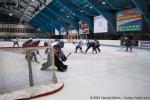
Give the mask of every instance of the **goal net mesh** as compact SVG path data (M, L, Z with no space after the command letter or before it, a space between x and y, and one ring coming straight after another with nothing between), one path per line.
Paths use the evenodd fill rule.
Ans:
M25 54L22 53L23 48L4 48L0 47L0 94L2 94L26 88L28 88L30 87L29 76L28 62L26 58L25 60ZM41 70L42 64L47 61L46 60L42 58L47 58L47 54L44 53L45 49L40 49L42 50L39 50L40 55L44 56L42 57L40 57L37 53L37 58L39 62L39 63L34 62L36 61L31 61L32 69L33 82L34 86L37 85L41 84L48 83L50 82L52 78L52 74L51 70Z

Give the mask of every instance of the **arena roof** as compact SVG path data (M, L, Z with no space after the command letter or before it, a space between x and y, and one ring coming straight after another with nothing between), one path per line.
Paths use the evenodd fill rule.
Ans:
M150 27L150 14L149 10L150 6L149 0L99 0L0 0L0 8L1 12L0 13L0 18L4 15L9 15L10 17L14 17L19 20L15 21L25 22L36 28L38 28L43 32L47 32L55 30L53 29L58 29L58 30L62 27L66 29L78 29L79 25L78 22L81 20L86 22L91 31L93 30L93 18L94 16L103 15L108 21L111 28L111 29L115 31L116 27L116 13L117 11L121 11L132 8L137 7L141 12L144 18L149 25Z

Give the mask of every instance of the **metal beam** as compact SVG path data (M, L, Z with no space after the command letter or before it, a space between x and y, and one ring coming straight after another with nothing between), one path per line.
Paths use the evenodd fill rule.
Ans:
M86 22L90 30L93 31L93 26L94 28L93 22L86 14L77 10L75 10L77 6L74 4L69 0L56 0L59 2L69 9L73 12L74 12L77 17L82 20Z
M37 26L37 22L36 25L30 22L28 24L34 27L35 28L40 28L42 32L47 32L49 31L45 28L40 27L42 26Z
M141 12L149 26L150 28L150 13L148 9L148 4L147 0L141 0L143 1L139 0L131 0Z
M29 17L24 16L23 18L27 21L32 20L28 18Z
M21 2L25 2L23 3L28 4L29 2L24 1L26 0L21 0Z
M32 12L28 10L24 11L27 12L29 12L31 15L32 17L33 12ZM25 15L27 13L22 14Z
M50 28L55 29L57 27L51 26L53 25L47 24L49 23L38 16L36 16L36 19L40 21L40 23L43 23L45 27L52 27ZM58 29L59 28L57 28L57 29Z
M62 17L53 13L53 11L50 11L49 8L46 8L39 13L43 12L45 15L46 15L50 17L53 17L54 20L58 20L59 21L58 19L60 19L64 21L65 22L59 22L62 23L62 24L65 23L68 25L66 26L71 25L69 21L65 21L67 20Z
M60 27L62 26L66 31L67 29L67 27L62 23L58 21L56 23L56 20L50 18L47 14L40 12L39 15L40 13L43 17L41 18L45 18L50 21L53 22Z
M89 2L98 13L103 15L106 19L114 32L116 32L116 20L115 13L112 12L105 9L103 9L101 8L105 5L98 3L97 4L97 0L87 0L87 2Z
M53 31L51 27L45 27L45 24L40 21L39 20L34 18L35 19L31 19L33 20L29 22L32 23L36 23L37 28L38 27L42 27L42 29L46 30L50 31L49 30Z
M32 5L29 5L29 7L31 7L35 9L36 9L36 7Z
M106 0L104 1L113 9L117 9L109 2L111 1Z
M92 16L89 12L84 9L85 8L79 7L81 6L74 1L76 0L71 0L71 2L83 11L85 11L83 12L87 14L86 15Z
M55 28L59 30L60 30L60 27L59 26L55 24L51 24L51 21L48 19L43 18L43 15L39 14L37 14L39 15L35 17L37 18L37 17L42 21L43 21L45 25L50 26L55 29Z
M69 16L70 17L66 17L69 15L66 15L62 12L59 10L59 8L54 5L50 5L50 7L54 12L55 10L55 14L56 13L60 16L61 16L69 21L73 27L74 26L77 30L79 28L79 24L75 21Z
M40 14L44 15L44 19L46 16L48 19L54 21L52 22L56 22L54 23L59 26L64 27L64 29L68 30L68 27L69 23L63 22L62 23L59 16L58 18L51 13L50 15L50 11L49 13L46 9L43 10L38 14ZM66 25L65 26L65 24L66 24Z
M29 22L28 24L36 28L40 28L43 32L48 32L48 29L44 28L41 26L40 27L38 23L37 25L37 21L35 26L35 23Z
M31 18L32 20L32 16L28 14L25 15L21 17L27 16Z
M45 6L45 10L46 8L50 13L54 13L58 16L60 16L58 17L64 20L72 26L76 28L77 30L79 26L74 20L72 20L67 18L67 16L63 16L63 13L62 12L58 12L54 10L53 10L48 6L40 0L36 0L38 1ZM62 13L62 14L61 15L61 13Z

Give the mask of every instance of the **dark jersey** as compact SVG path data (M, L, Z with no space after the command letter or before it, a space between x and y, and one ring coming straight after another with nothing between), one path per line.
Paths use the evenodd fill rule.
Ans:
M40 44L40 40L36 40L38 41L33 41L31 44L32 47L38 46Z
M87 46L90 47L94 47L95 45L95 43L94 42L91 42L87 43Z
M44 42L44 46L48 46L48 42Z
M54 48L55 50L56 48L56 54L54 55L57 55L62 61L66 61L67 58L66 57L61 49L62 48L64 47L64 42L62 41L53 46Z
M26 41L25 41L22 46L23 47L30 47L33 40L31 39Z

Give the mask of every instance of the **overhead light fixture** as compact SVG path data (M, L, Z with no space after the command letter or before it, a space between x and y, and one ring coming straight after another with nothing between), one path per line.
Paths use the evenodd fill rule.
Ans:
M79 12L84 12L82 10Z
M72 14L75 15L75 13Z
M104 1L101 3L104 5L107 3Z
M68 18L70 17L68 16L67 16Z
M40 31L40 28L36 29L39 31Z
M33 1L35 0L31 0Z
M14 14L10 13L9 12L9 16L12 16Z
M91 6L88 8L92 9L94 7Z
M59 10L63 12L64 10L63 9Z

